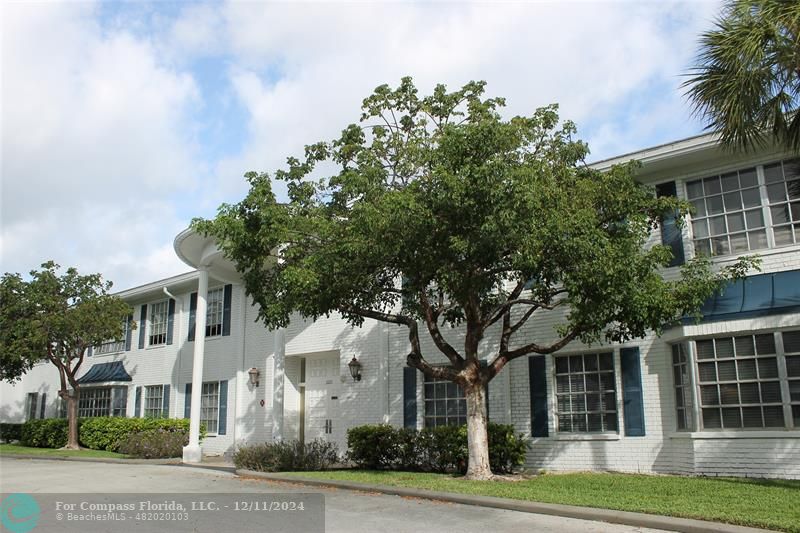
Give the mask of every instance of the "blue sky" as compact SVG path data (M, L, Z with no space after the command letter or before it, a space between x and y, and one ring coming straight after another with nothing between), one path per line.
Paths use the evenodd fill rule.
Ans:
M236 202L247 192L243 174L250 170L273 171L290 155L300 155L303 145L331 137L359 116L360 101L381 83L396 84L403 75L412 75L423 93L441 81L454 88L474 78L488 81L487 94L507 97L507 114L529 114L537 107L557 101L562 118L574 120L597 160L703 132L680 91L681 75L691 63L699 33L709 27L720 6L717 2L590 2L392 3L138 2L8 2L3 4L1 251L3 271L27 272L49 258L86 272L101 272L121 289L187 271L171 249L174 236L196 216L211 217L221 202Z

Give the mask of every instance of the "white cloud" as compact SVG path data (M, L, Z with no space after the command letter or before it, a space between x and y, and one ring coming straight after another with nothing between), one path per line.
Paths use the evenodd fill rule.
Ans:
M150 42L121 30L109 32L97 27L93 6L85 3L14 3L5 5L3 58L2 233L3 269L24 272L51 258L64 265L76 265L81 270L96 270L123 283L171 274L184 270L174 257L148 264L147 258L171 241L176 229L176 206L163 201L193 186L191 177L199 172L186 118L191 106L199 101L199 93L191 76L164 67ZM113 260L121 253L129 254L127 262Z

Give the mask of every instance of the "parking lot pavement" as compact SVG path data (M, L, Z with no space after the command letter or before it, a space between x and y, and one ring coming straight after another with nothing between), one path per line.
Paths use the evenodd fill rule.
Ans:
M428 531L489 533L494 532L613 532L656 531L646 529L567 518L392 496L332 489L303 487L299 485L238 478L227 472L178 466L117 464L0 458L0 490L4 493L173 493L178 494L201 493L320 493L324 495L326 532L390 532L395 533ZM212 514L204 524L211 530L236 532L237 528L228 516L218 525ZM126 531L120 524L114 524L114 531Z

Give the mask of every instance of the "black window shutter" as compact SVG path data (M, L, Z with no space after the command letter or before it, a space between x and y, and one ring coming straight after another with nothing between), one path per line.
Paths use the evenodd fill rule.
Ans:
M621 348L621 366L622 376L625 436L645 436L645 426L640 361L640 351L638 347Z
M168 303L168 310L167 331L167 335L166 344L170 346L173 342L174 321L175 303L175 299L170 299Z
M140 319L139 328L139 338L138 349L144 349L145 345L145 336L147 313L147 304L143 304L141 307Z
M91 346L87 348L87 356L90 357L93 355L93 347Z
M191 402L192 387L192 383L185 383L184 406L184 418L189 420L190 416Z
M135 408L134 417L140 417L141 415L142 386L137 386L135 394Z
M126 319L127 328L125 342L125 351L130 351L132 343L132 331L131 327L133 319L133 315L130 313Z
M672 252L673 257L668 266L676 266L684 264L685 260L681 230L676 223L677 218L675 213L663 215L661 222L661 236L662 244L670 248ZM656 186L656 193L658 197L677 197L676 182L671 182L660 184Z
M228 386L228 381L219 381L219 400L218 423L218 428L217 435L225 435L227 427L227 408Z
M416 383L417 371L415 368L407 366L403 368L403 390L404 402L403 406L404 420L404 427L409 428L416 428L417 424L417 396L416 398L417 388Z
M40 414L39 418L44 420L45 416L46 402L47 395L46 393L42 393L41 397L40 410Z
M541 355L529 357L529 380L531 415L531 435L534 437L549 437L548 418L547 393L547 377L545 356Z
M197 292L190 294L189 318L188 333L188 341L195 341L196 320L197 300Z
M170 404L170 385L168 384L163 385L162 408L162 416L165 418L169 418L170 414L169 412Z
M232 293L232 284L224 285L223 306L223 313L222 336L229 336L231 328L231 315Z

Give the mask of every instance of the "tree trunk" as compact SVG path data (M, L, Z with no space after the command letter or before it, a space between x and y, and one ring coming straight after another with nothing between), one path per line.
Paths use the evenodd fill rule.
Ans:
M468 467L466 475L467 479L478 480L492 479L492 474L489 459L488 432L488 421L486 405L486 391L481 382L464 388L467 407L468 462Z
M65 447L67 449L80 449L79 443L78 424L78 416L79 390L75 389L71 394L67 392L68 418L68 441Z

